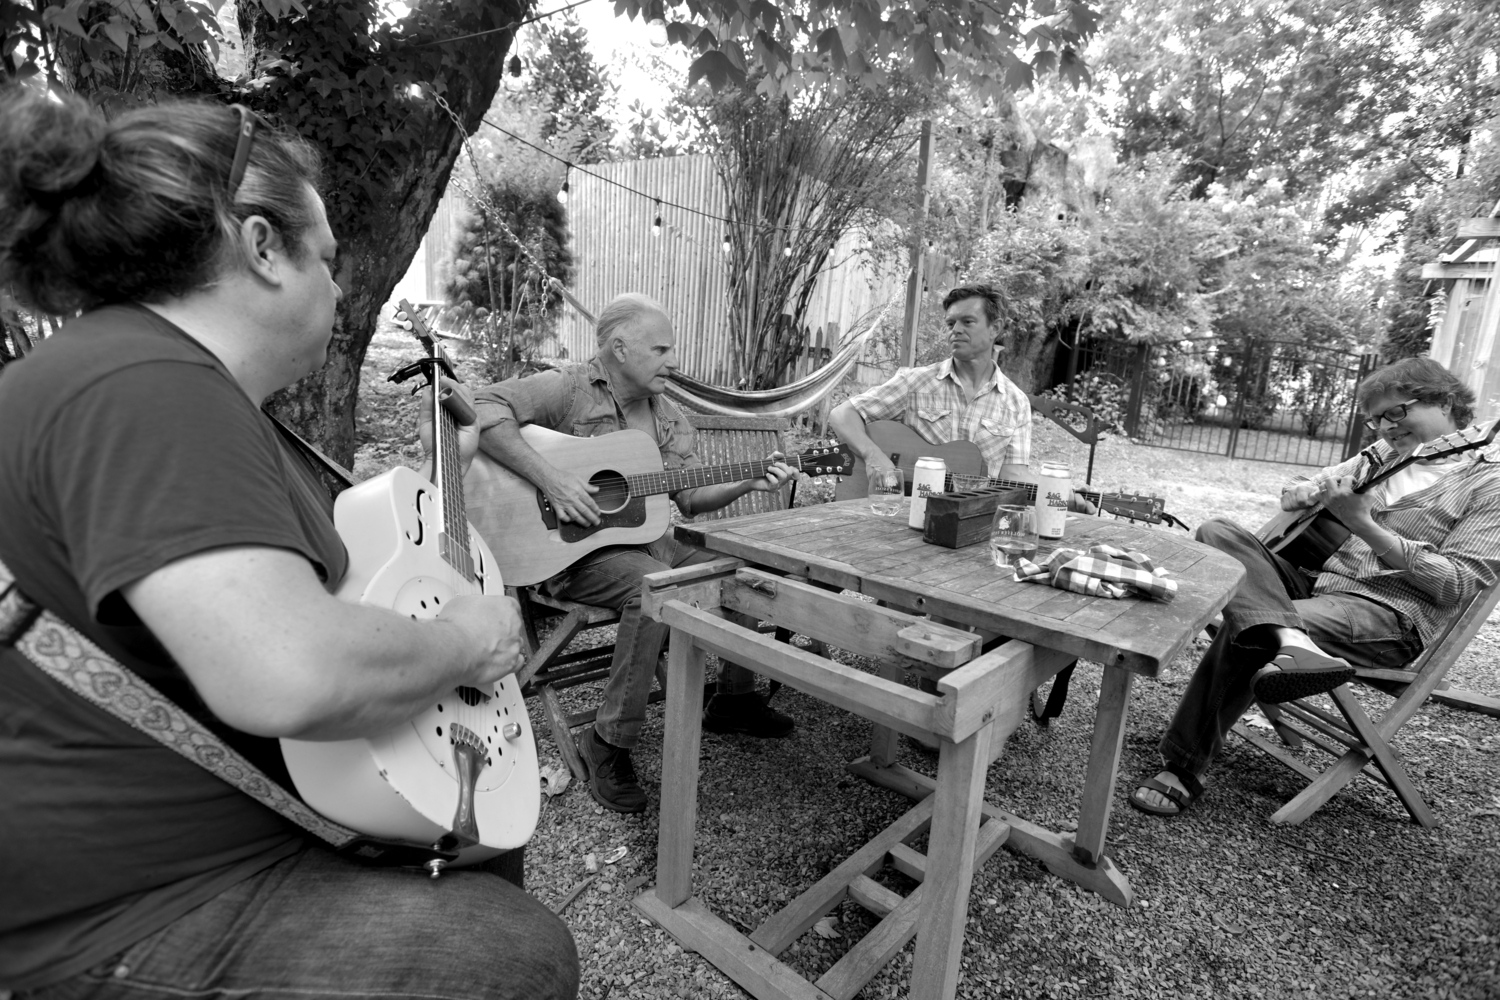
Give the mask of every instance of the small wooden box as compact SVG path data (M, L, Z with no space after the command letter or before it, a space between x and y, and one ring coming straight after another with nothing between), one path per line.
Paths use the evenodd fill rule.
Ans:
M933 494L927 499L923 535L924 541L949 548L960 548L988 540L996 508L1003 504L1028 504L1030 500L1025 489L992 488L961 492Z

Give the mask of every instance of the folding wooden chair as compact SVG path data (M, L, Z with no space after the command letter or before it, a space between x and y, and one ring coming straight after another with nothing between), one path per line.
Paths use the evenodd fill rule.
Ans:
M1279 746L1251 731L1242 721L1231 730L1309 780L1308 786L1270 817L1275 824L1296 824L1308 818L1360 772L1391 787L1416 822L1429 828L1438 822L1402 766L1390 743L1402 727L1438 689L1442 679L1500 601L1500 584L1477 592L1436 641L1405 669L1359 669L1357 681L1394 695L1394 701L1380 718L1372 720L1365 712L1346 683L1329 694L1338 712L1336 716L1306 699L1261 707L1285 746ZM1335 757L1335 762L1320 773L1287 751L1307 743Z
M594 723L598 709L568 713L557 693L566 688L599 681L608 676L614 649L613 641L564 653L578 634L619 624L620 614L616 610L552 598L540 585L506 589L520 602L529 658L519 675L524 698L539 697L554 741L572 773L581 782L588 776L571 737L571 730ZM777 450L784 450L784 436L789 422L783 418L689 414L696 431L695 452L705 466L758 460ZM749 493L721 510L698 516L713 519L781 509L790 501L785 491ZM667 686L658 666L658 687L649 695L649 702L661 701ZM545 624L554 619L549 632Z

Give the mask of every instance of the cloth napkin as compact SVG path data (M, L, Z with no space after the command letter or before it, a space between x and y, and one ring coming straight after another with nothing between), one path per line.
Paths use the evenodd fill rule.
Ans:
M1150 558L1140 551L1126 551L1104 543L1090 548L1086 554L1077 549L1062 547L1057 549L1041 565L1023 558L1017 559L1015 577L1016 581L1039 583L1092 596L1115 598L1142 595L1166 602L1173 600L1177 592L1177 582L1166 577L1167 569L1153 566Z

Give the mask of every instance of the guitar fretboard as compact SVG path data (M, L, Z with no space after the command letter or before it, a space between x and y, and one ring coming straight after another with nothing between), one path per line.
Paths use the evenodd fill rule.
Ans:
M711 466L704 466L631 475L623 477L632 496L639 496L661 494L729 482L761 478L775 461L767 459L750 462ZM790 456L779 461L799 471L804 470L801 456Z
M1024 490L1027 501L1034 501L1036 496L1037 484L1025 482L999 479L988 479L978 488L991 489L997 488L1004 489L1015 489ZM1101 502L1104 493L1078 489L1074 487L1073 492L1086 499L1102 511ZM952 491L954 484L951 472L945 479L945 490Z

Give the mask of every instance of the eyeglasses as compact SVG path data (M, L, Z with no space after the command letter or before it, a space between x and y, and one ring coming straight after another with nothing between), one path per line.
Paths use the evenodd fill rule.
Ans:
M249 157L253 146L254 135L257 125L261 123L259 117L252 111L240 103L230 106L239 116L238 138L228 181L228 189L229 199L232 203L247 170Z
M1411 405L1420 401L1414 398L1391 407L1380 413L1367 418L1364 422L1364 426L1372 430L1380 430L1382 420L1394 423L1398 422L1406 416Z

